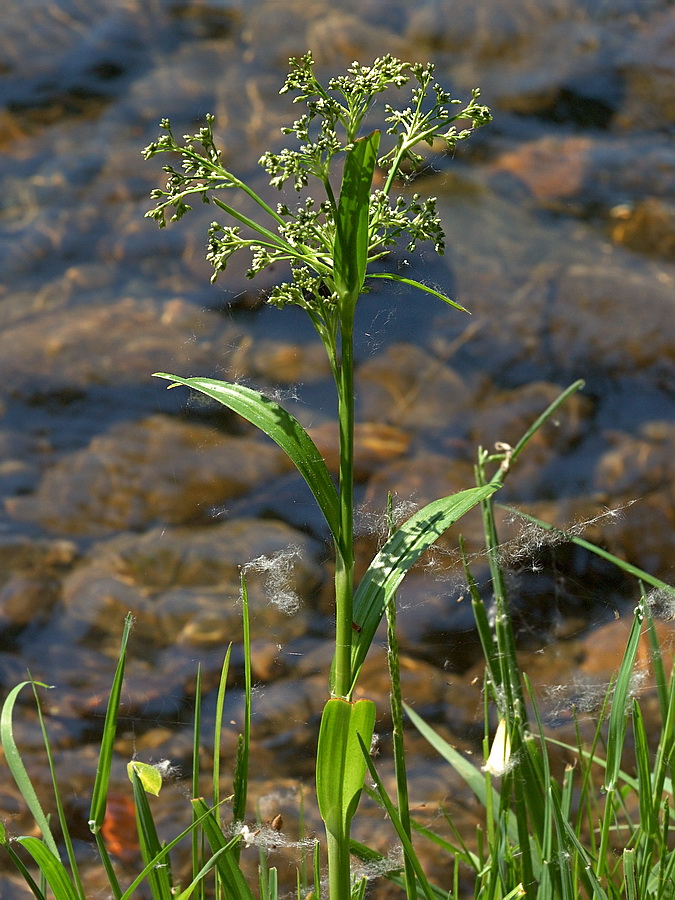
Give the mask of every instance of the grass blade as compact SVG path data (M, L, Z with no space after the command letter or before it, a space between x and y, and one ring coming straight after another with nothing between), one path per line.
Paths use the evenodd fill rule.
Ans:
M68 825L68 821L65 812L57 779L51 745L35 684L33 684L33 691L44 745L47 758L56 805L58 817L69 863L76 890L80 898L84 900L85 895L77 864L73 843ZM119 896L117 881L113 879L111 883L115 896Z
M22 877L37 900L45 900L44 892L40 888L35 881L23 861L13 848L7 838L4 826L0 821L0 845L4 847L15 867Z
M130 613L126 615L117 666L107 707L94 786L93 788L89 819L89 827L93 833L98 833L105 817L109 782L123 680L127 645L134 619Z
M199 797L200 771L201 723L202 699L202 676L201 663L197 668L195 687L195 702L193 718L193 735L192 758L193 762L192 777L192 799ZM192 814L194 828L191 833L191 844L192 866L193 875L201 868L203 860L202 853L203 842L200 830L196 825L196 813L193 807ZM214 757L214 772L220 761ZM218 789L217 784L214 783L214 794Z
M404 709L415 727L429 743L452 767L463 779L484 807L488 807L488 801L485 777L482 772L449 744L428 725L412 708L404 703ZM508 829L508 836L512 841L517 842L518 834L514 823L511 819ZM500 802L499 793L492 787L492 802L496 817Z
M172 900L173 896L172 887L172 881L167 856L161 863L156 861L163 849L158 838L154 822L145 791L136 770L132 767L130 771L130 777L132 782L138 834L142 857L146 866L153 862L152 868L148 873L148 883L154 900Z
M363 755L371 777L374 781L376 790L382 804L385 808L404 850L405 855L409 859L420 886L427 900L435 900L434 891L426 877L410 839L406 833L397 811L386 792L369 754L369 750L359 736L359 741Z
M605 774L605 790L609 791L616 788L621 768L621 757L624 746L628 712L627 707L627 700L631 682L635 660L642 631L643 613L640 606L636 611L626 647L614 688L609 721L607 739L607 760Z
M53 893L55 900L79 900L77 892L70 879L67 871L57 856L39 839L31 836L17 838L17 843L21 844L32 856Z
M197 887L202 887L205 877L212 869L216 867L219 859L229 848L225 847L213 854L210 858L196 874L191 882L186 888L173 898L173 900L188 900L192 895Z
M573 534L541 520L521 510L501 504L496 504L502 509L516 517L532 524L546 531L551 532L566 541L573 543L610 562L626 573L635 577L655 588L662 590L675 597L675 588L658 578L588 541Z
M387 633L387 656L390 686L390 707L392 719L392 745L394 760L396 783L396 801L402 825L409 839L411 838L411 828L408 785L405 758L403 715L403 703L401 689L398 636L396 626L397 617L396 602L396 595L394 593L386 605ZM405 856L405 879L407 900L417 900L417 890L414 871L409 860ZM392 498L390 493L388 500L388 519L392 522Z
M179 844L195 830L205 820L206 816L202 811L199 817L172 840L162 847L160 852L146 864L139 874L134 879L121 896L120 900L132 900L137 890L146 878L150 876L154 869L167 857L171 850ZM213 814L204 804L204 808L209 815Z
M241 588L243 639L245 693L245 700L243 734L240 735L233 784L233 799L232 814L235 822L245 820L248 786L251 728L252 684L250 622L248 596L245 576L242 570L241 577ZM238 848L234 851L238 858Z
M192 799L192 805L197 811L208 841L214 854L226 847L226 852L219 856L216 866L221 877L225 890L225 896L230 900L254 900L251 890L239 866L233 851L241 839L238 835L228 842L223 833L218 820L202 798Z
M231 656L232 644L229 643L221 670L216 706L213 746L213 766L212 773L213 793L212 802L216 809L220 803L220 765L222 730L223 714L229 668ZM193 787L193 798L197 797L199 792Z

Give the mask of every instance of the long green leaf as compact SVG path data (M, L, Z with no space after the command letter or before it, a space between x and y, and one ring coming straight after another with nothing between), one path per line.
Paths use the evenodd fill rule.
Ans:
M422 890L428 900L435 900L434 891L427 879L409 836L401 822L399 814L387 793L369 755L369 751L362 740L360 740L360 748L381 802L386 810L400 840L405 854L413 869Z
M587 891L587 895L592 897L596 900L609 900L593 869L593 861L586 849L576 834L574 829L570 823L562 814L558 797L551 790L551 807L553 811L557 830L560 836L560 843L568 842L570 858L575 852L579 857L581 864L578 869L579 875Z
M604 784L606 792L615 788L619 779L621 767L621 760L624 747L628 714L627 701L634 665L642 630L642 625L644 617L642 612L639 608L635 614L628 640L614 688L607 735L607 759Z
M100 829L105 817L108 791L114 745L125 666L127 645L133 622L133 617L129 612L125 620L117 666L107 707L92 798L89 820L89 827L94 834Z
M371 563L355 592L353 604L353 616L355 625L358 630L354 635L352 647L352 672L354 684L362 666L387 604L398 588L407 571L428 548L453 524L463 515L498 489L497 485L490 484L480 487L472 488L432 502L411 516L388 540Z
M213 854L196 874L191 882L185 889L175 896L174 900L188 900L194 892L197 887L201 887L206 875L216 866L220 857L229 851L227 847L223 847L222 849Z
M74 846L69 827L69 823L61 796L51 745L36 686L33 683L33 691L51 780L62 835L66 848L66 852L74 885L80 900L85 900L85 893L79 871ZM116 883L114 878L111 887L115 896L119 896L119 892L115 893Z
M155 376L172 382L171 387L180 384L207 395L246 419L265 433L284 451L303 477L318 502L336 544L340 547L339 508L337 491L318 448L297 420L279 405L261 393L245 386L206 378L183 378L165 373L155 373Z
M143 784L136 770L132 767L129 772L129 776L132 782L137 827L140 847L143 861L146 866L152 861L156 859L163 849L158 837L154 821ZM148 883L154 900L172 900L173 895L168 856L161 865L157 864L148 873Z
M488 801L485 777L479 769L449 744L428 725L412 708L404 704L404 709L415 727L428 742L452 767L474 793L483 806L487 809ZM495 788L491 788L492 806L495 812L495 821L498 821L498 812L500 801L499 795ZM508 829L508 836L514 844L518 843L518 834L515 822L510 818Z
M223 715L232 647L231 642L227 649L221 669L216 705L213 744L213 766L212 773L213 795L212 801L214 807L218 807L220 800L220 765ZM198 796L197 788L198 778L193 787L193 797ZM194 759L199 758L195 752ZM199 730L195 725L195 731Z
M14 707L19 694L24 687L36 685L42 687L49 687L38 682L24 681L12 689L5 700L0 717L0 739L7 764L19 790L43 836L48 849L55 859L59 861L59 853L47 819L24 765L14 738L12 720Z
M243 729L239 736L235 769L233 780L233 796L232 813L234 821L243 821L245 817L248 791L249 768L251 737L252 685L251 644L249 602L245 574L242 570L241 578L242 625L243 631L244 677L244 716ZM234 852L239 858L239 847Z
M458 310L465 313L470 314L468 310L455 301L452 300L444 294L429 286L421 282L392 273L369 273L367 277L390 280L405 284L432 295Z
M132 900L135 896L137 890L144 880L151 875L154 869L164 861L172 850L177 846L197 828L200 826L205 818L212 813L205 804L206 813L192 821L192 823L169 842L164 845L161 850L155 857L151 859L133 880L118 900Z
M218 858L217 867L223 883L228 900L253 900L253 894L237 862L234 851L240 839L238 836L228 842L223 833L218 820L202 798L197 798L190 801L197 812L211 849L214 853L226 847L227 851Z
M17 870L23 878L34 896L38 900L45 900L44 893L42 889L37 884L23 861L13 848L7 837L4 826L0 822L0 843L5 849Z
M634 699L632 714L636 765L639 785L638 796L640 815L640 824L642 831L651 834L658 832L658 826L652 819L658 817L659 797L653 798L652 793L652 778L650 768L650 758L649 747L642 712L636 699Z
M638 892L636 870L636 853L635 848L626 848L623 852L622 857L624 876L624 881L626 889L626 896L627 900L639 900L640 896Z
M376 131L354 142L346 157L339 201L336 217L336 228L333 257L335 286L341 302L347 305L346 314L351 320L354 306L362 289L366 271L369 246L369 207L370 193L380 139L380 131Z
M370 747L375 721L375 704L370 700L362 699L352 703L341 698L333 698L326 703L322 717L318 741L316 769L317 798L319 809L327 831L339 840L345 839L349 832L349 825L356 810L363 786L366 769L366 763L359 747L359 737Z
M38 865L40 871L52 890L55 900L78 900L78 894L70 879L67 871L62 863L40 839L30 836L17 838L17 843L21 844L30 854Z
M502 504L496 504L502 509L525 521L529 522L542 529L548 531L565 540L575 544L612 563L625 572L658 589L675 596L675 588L671 585L596 545L584 539L537 518L521 510Z

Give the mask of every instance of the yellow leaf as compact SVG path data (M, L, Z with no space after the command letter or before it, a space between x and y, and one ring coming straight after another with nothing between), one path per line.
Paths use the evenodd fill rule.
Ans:
M162 776L156 767L136 760L133 760L128 763L127 768L129 779L132 780L132 773L135 772L139 779L145 791L158 797L162 784Z

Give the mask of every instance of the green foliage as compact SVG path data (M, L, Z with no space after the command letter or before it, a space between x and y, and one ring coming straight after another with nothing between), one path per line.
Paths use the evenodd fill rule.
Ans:
M366 764L359 745L359 738L370 748L375 720L375 705L371 700L346 701L340 698L333 698L327 702L324 708L319 734L316 772L318 805L327 830L330 834L342 840L348 834L349 826L355 812L363 786Z

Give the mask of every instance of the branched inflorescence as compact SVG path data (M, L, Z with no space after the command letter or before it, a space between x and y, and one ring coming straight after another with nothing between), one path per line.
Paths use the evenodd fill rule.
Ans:
M268 300L278 306L296 303L308 311L324 342L335 343L337 293L333 264L339 201L332 192L337 170L358 139L365 119L377 96L391 88L400 89L413 79L411 105L401 110L385 104L386 134L393 139L378 160L385 185L372 193L369 206L367 263L379 260L403 237L411 253L420 242L431 241L439 254L444 251L444 235L434 198L422 199L418 195L390 197L396 179L406 180L424 161L415 148L420 144L440 144L449 149L491 118L488 109L480 104L478 90L464 107L433 81L433 65L407 64L390 55L376 59L371 67L354 62L345 75L329 80L325 88L316 78L311 52L291 61L290 73L280 93L295 93L294 103L304 103L306 111L282 133L296 138L297 146L266 153L259 159L273 186L282 189L289 180L298 192L318 183L321 197L306 197L294 208L284 203L273 208L225 167L213 134L213 116L206 116L206 123L196 134L184 136L182 145L175 139L168 119L161 122L163 134L143 151L146 159L165 152L180 154L182 167L164 166L168 176L166 187L151 193L157 205L146 214L164 228L167 220L178 221L190 208L188 201L194 195L221 208L228 216L227 225L213 222L209 230L207 257L214 269L214 281L237 251L247 249L252 258L247 274L250 278L280 261L290 265L291 280L274 288ZM232 188L245 192L262 214L253 220L215 195ZM449 108L460 104L456 113Z

